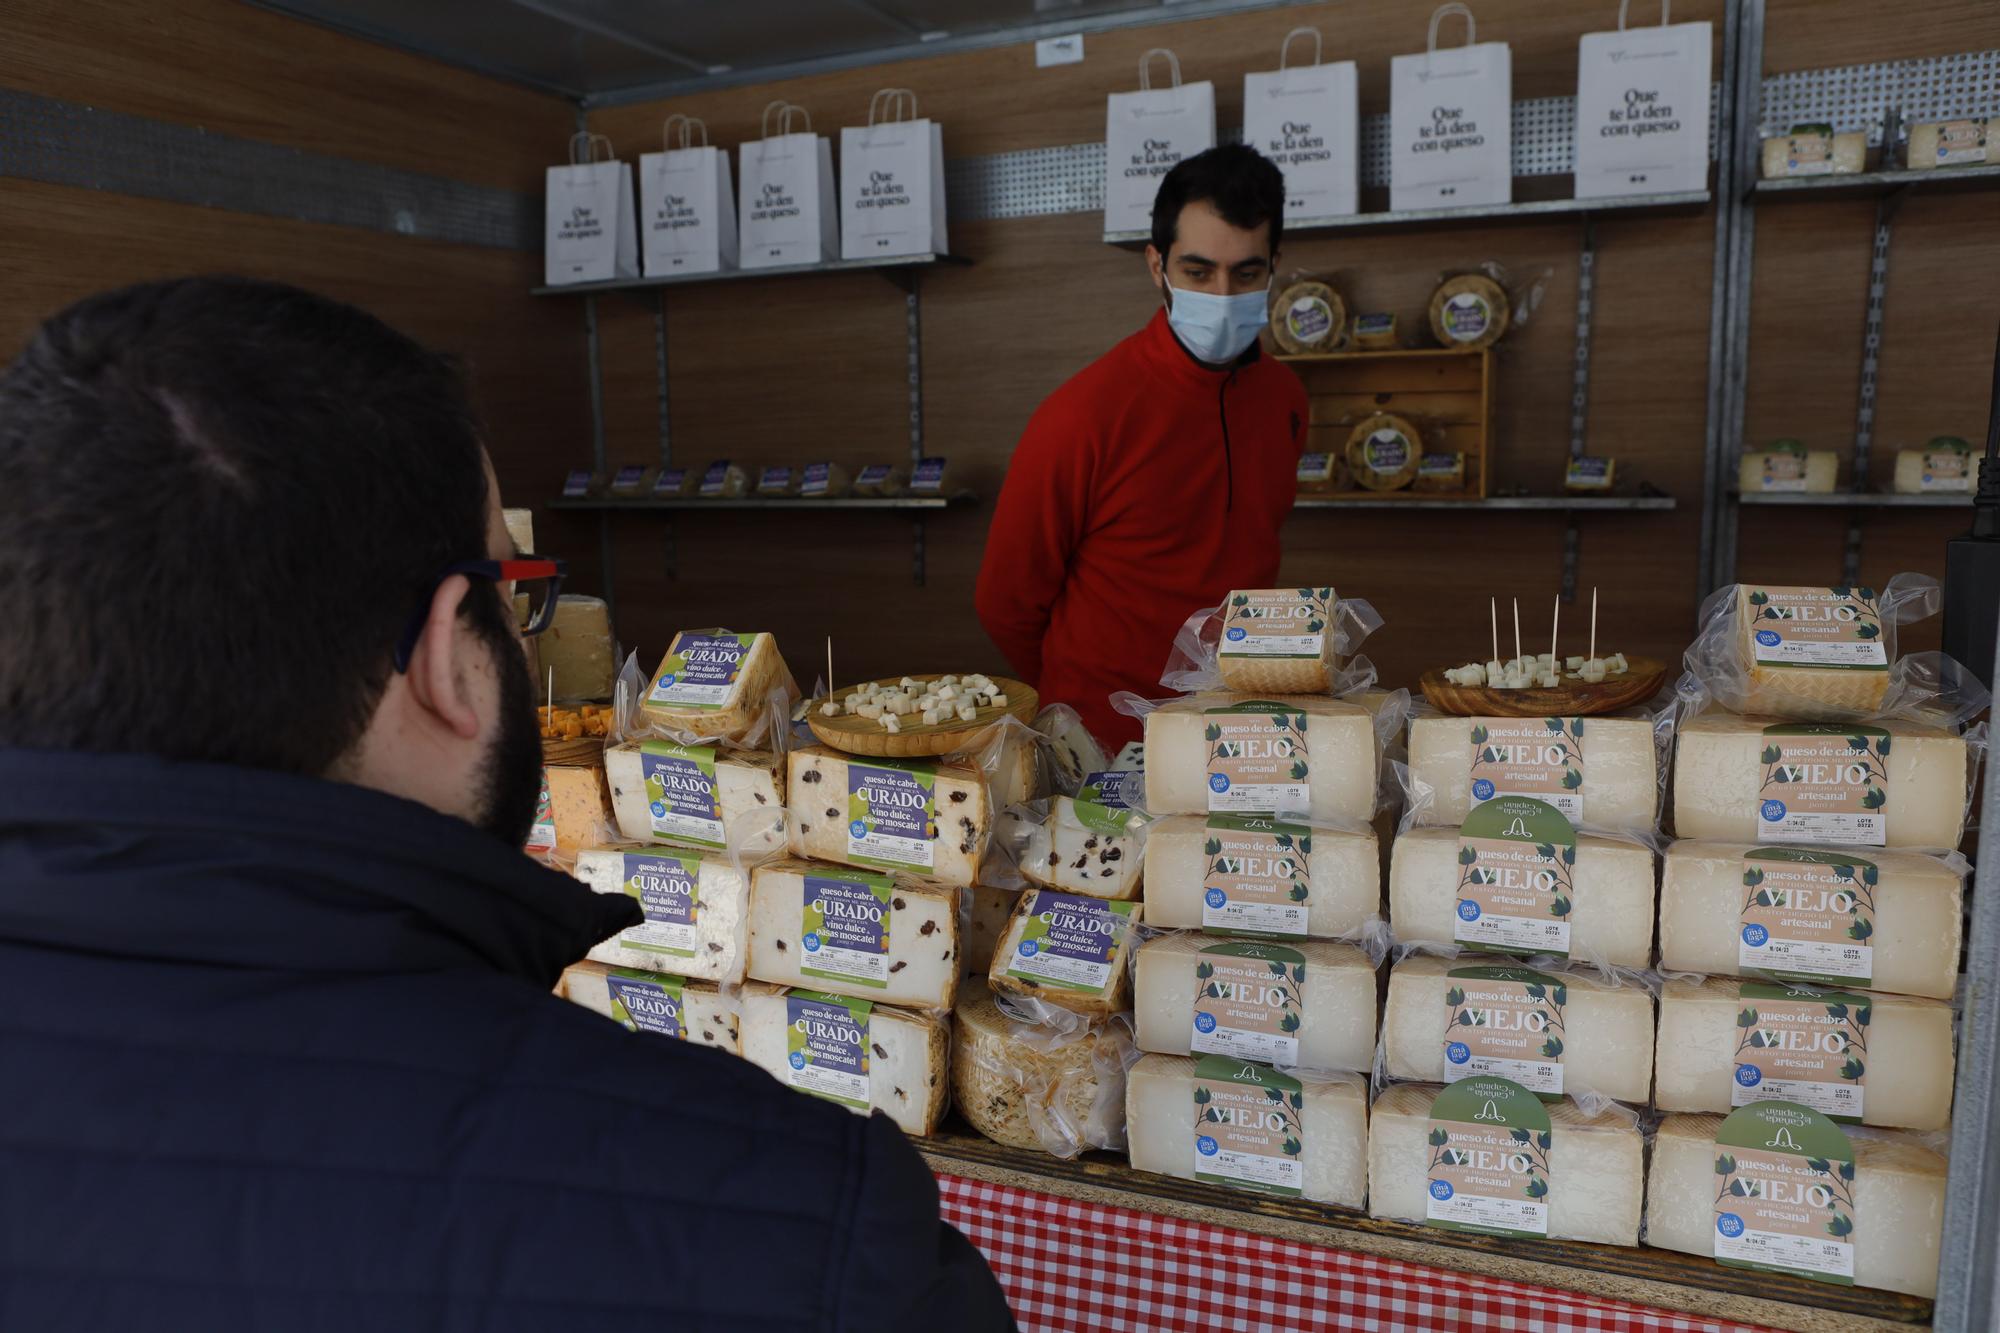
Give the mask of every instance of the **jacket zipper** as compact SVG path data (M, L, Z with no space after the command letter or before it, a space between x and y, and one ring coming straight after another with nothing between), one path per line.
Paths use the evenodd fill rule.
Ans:
M1226 406L1227 389L1234 379L1236 371L1232 370L1228 377L1222 382L1218 392L1218 406L1225 453L1226 496L1225 513L1233 512L1233 455Z

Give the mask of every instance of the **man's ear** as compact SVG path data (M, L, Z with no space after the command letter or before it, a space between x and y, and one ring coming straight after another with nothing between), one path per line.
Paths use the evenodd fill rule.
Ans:
M480 720L468 689L469 647L475 637L461 621L458 608L471 590L470 581L461 574L444 579L435 592L406 672L414 699L421 708L461 739L476 739L480 730Z
M1156 288L1165 286L1165 256L1150 242L1145 251L1150 275Z

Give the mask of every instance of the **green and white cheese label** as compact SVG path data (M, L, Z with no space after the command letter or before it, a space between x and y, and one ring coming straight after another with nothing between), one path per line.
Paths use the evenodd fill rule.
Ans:
M1724 1266L1787 1274L1840 1285L1853 1285L1856 1212L1854 1204L1855 1158L1850 1138L1818 1111L1786 1102L1766 1102L1734 1111L1722 1122L1716 1141L1713 1256Z
M1217 1055L1205 1055L1197 1062L1193 1087L1195 1179L1288 1197L1303 1195L1303 1084L1297 1079L1260 1064Z
M1235 593L1226 606L1217 654L1222 657L1319 660L1323 655L1327 628L1332 615L1333 589L1329 587Z
M643 923L619 934L620 947L680 958L695 957L700 947L698 935L700 856L645 852L622 855L623 892L638 901L646 918Z
M910 870L925 874L934 868L937 833L936 770L932 764L881 759L864 762L850 758L847 765L848 791L847 851L850 861L886 870Z
M1812 587L1758 585L1745 594L1754 662L1767 667L1812 667L1879 671L1888 669L1886 650L1882 637L1882 617L1874 589L1857 586Z
M722 818L714 748L648 740L641 745L641 765L648 804L648 816L654 838L718 849L726 847L725 827Z
M865 1111L870 1107L871 1001L845 998L797 989L787 994L788 1048L785 1082L798 1090Z
M1454 911L1454 940L1474 950L1567 957L1570 946L1569 918L1574 906L1575 834L1570 822L1548 802L1522 797L1498 797L1475 808L1461 826L1458 856L1459 880Z
M684 979L676 976L660 975L621 969L610 973L606 980L611 1002L611 1017L632 1031L648 1032L683 1040L687 1036L684 1015Z
M1509 1079L1548 1101L1559 1099L1564 1092L1566 984L1561 978L1526 968L1499 966L1466 966L1452 969L1447 975L1444 1080L1448 1085L1472 1077L1495 1076Z
M1257 943L1229 943L1204 946L1196 962L1196 991L1190 1044L1193 1052L1261 1061L1282 1066L1297 1065L1303 994L1307 967L1303 953L1283 946Z
M1210 813L1281 815L1304 815L1311 811L1309 715L1270 701L1251 701L1205 710L1206 772Z
M1759 842L1787 843L1804 842L1881 846L1886 842L1888 762L1893 737L1883 728L1851 724L1785 724L1766 727L1760 758L1760 789L1756 825Z
M1072 802L1072 809L1079 823L1092 832L1113 837L1124 835L1133 826L1143 792L1143 777L1139 772L1099 771L1085 775Z
M1549 1114L1538 1097L1510 1080L1482 1075L1454 1083L1439 1093L1433 1104L1426 1137L1426 1225L1442 1229L1512 1237L1547 1237L1552 1182L1549 1159L1553 1139Z
M894 882L889 877L850 872L805 875L800 944L802 954L801 973L811 977L860 983L872 987L886 987L892 913L890 909Z
M1005 975L1062 990L1102 994L1109 986L1120 946L1130 931L1136 904L1130 901L1112 901L1046 890L1032 890L1022 908L1028 915Z
M1796 985L1748 983L1740 987L1741 1005L1735 1026L1738 1036L1731 1081L1731 1106L1740 1107L1766 1101L1797 1103L1839 1122L1862 1123L1873 999L1868 995Z
M1477 805L1504 796L1523 796L1546 802L1574 824L1584 819L1585 765L1582 741L1584 718L1473 718L1471 732L1470 804Z
M1880 880L1879 867L1872 861L1838 853L1798 848L1762 848L1746 853L1743 864L1743 898L1739 916L1739 972L1810 984L1869 986L1872 979L1872 940L1876 932L1876 893Z
M751 634L711 633L684 631L677 633L645 702L678 708L716 710L726 705L757 635Z
M1245 934L1282 938L1306 938L1310 912L1310 865L1312 828L1266 818L1211 815L1206 823L1202 929L1210 933Z

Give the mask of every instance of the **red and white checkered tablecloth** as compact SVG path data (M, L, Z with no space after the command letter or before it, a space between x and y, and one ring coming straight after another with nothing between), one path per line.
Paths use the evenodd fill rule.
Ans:
M1723 1322L1542 1287L1429 1267L942 1174L938 1176L944 1217L981 1249L1005 1290L1023 1333L1224 1333L1358 1333L1363 1330L1518 1330L1522 1333L1641 1333L1765 1333L1754 1326Z

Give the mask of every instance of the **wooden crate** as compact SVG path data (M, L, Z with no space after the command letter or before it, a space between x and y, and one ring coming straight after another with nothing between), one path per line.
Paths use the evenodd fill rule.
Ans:
M1492 350L1400 349L1278 357L1300 375L1310 399L1308 452L1332 454L1337 463L1337 487L1323 499L1484 499L1491 474L1488 463L1494 416ZM1425 452L1463 453L1467 465L1464 489L1451 491L1373 491L1354 486L1345 469L1346 442L1354 425L1375 412L1390 412L1409 418L1423 429Z

